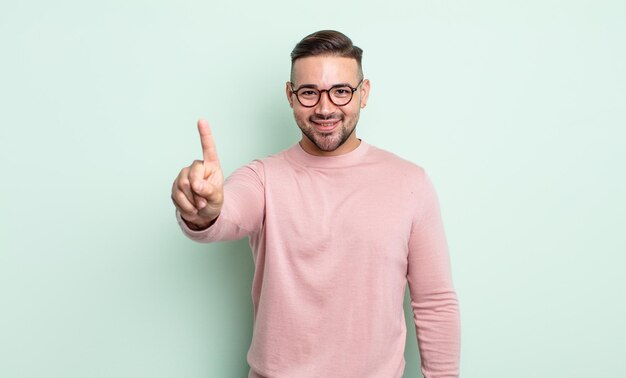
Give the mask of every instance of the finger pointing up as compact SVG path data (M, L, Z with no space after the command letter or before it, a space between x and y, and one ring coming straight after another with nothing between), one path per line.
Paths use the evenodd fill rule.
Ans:
M216 149L215 144L211 130L208 122L203 119L199 119L197 124L202 146L203 154L204 163L219 162Z

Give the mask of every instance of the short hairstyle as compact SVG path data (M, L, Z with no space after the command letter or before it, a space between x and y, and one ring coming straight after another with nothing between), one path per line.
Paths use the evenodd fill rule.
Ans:
M362 63L361 65L363 50L352 43L351 39L342 33L334 30L322 30L313 33L303 38L294 48L291 53L291 80L293 80L293 70L294 64L297 59L313 56L335 56L351 58L355 59L357 63L360 78L363 78Z

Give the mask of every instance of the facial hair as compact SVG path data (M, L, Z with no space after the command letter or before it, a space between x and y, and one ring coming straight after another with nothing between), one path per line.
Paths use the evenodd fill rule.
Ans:
M320 115L318 114L310 116L307 120L300 119L296 117L296 122L303 133L320 151L331 152L343 145L354 132L356 124L358 120L358 114L347 123L344 115L334 113L327 115ZM317 121L330 121L328 120L339 121L342 123L331 132L327 133L318 132L313 125Z

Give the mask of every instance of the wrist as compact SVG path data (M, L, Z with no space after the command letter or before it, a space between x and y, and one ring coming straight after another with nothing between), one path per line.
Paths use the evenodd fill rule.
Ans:
M202 231L207 229L213 225L216 221L217 217L212 220L207 222L194 222L188 221L183 218L183 220L187 226L189 228L194 231Z

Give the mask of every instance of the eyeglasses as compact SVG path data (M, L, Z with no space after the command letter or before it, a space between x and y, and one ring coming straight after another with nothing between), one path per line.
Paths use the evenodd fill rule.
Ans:
M321 90L307 85L301 87L295 90L292 82L291 87L292 94L295 94L298 100L301 105L308 108L316 106L320 102L322 92L327 92L330 100L335 106L344 106L351 102L354 93L362 83L363 79L355 87L345 84L340 84L332 86L330 89L325 89Z

